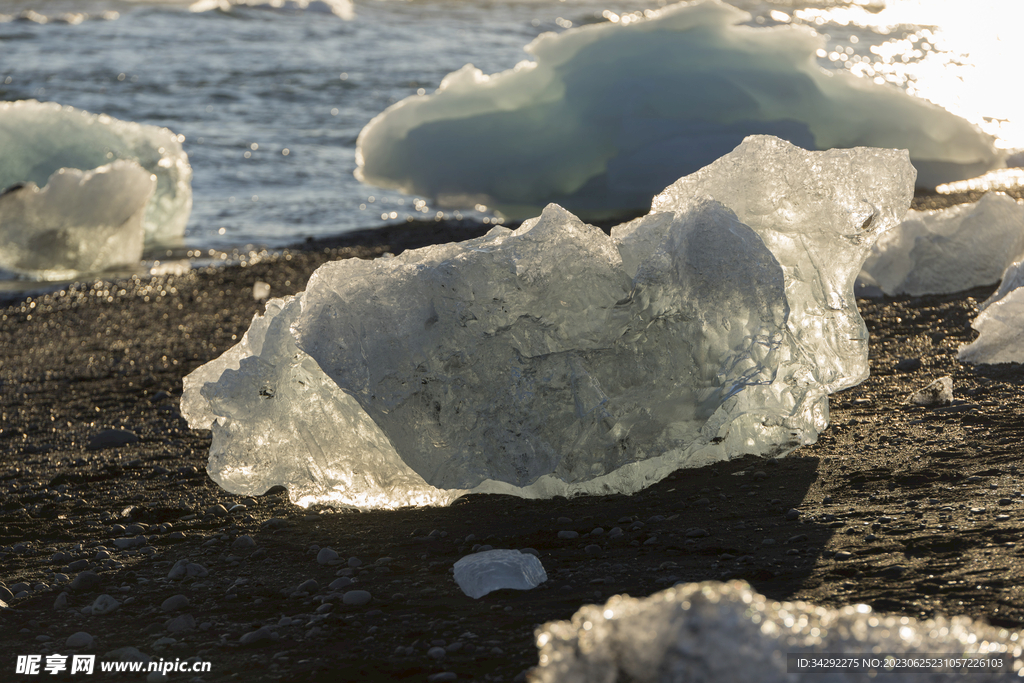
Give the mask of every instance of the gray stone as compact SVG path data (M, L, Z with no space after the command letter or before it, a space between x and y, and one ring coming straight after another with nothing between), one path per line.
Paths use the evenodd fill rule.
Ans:
M187 596L181 594L177 594L168 598L162 602L161 609L166 612L170 612L179 611L189 606L190 602Z

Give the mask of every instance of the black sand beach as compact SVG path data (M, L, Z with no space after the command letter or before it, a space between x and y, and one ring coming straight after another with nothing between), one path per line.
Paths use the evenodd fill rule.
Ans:
M182 376L231 347L262 307L250 294L256 280L268 282L274 297L300 291L316 266L331 258L362 257L479 234L491 227L467 223L360 233L233 267L196 271L180 276L79 285L41 298L15 302L0 313L0 582L1 680L39 679L15 674L17 656L88 653L111 662L132 646L157 661L195 658L211 664L209 673L174 673L170 680L411 680L521 681L538 659L532 636L536 626L618 593L644 596L681 581L744 579L773 600L804 600L831 606L865 602L880 612L912 616L965 615L1011 629L1024 628L1024 495L1019 462L1024 446L1024 374L1019 366L973 367L959 364L956 350L974 336L970 323L992 286L955 295L859 301L871 335L871 378L831 398L831 426L816 443L778 460L748 458L680 472L638 495L531 501L499 496L469 496L446 508L361 513L298 509L281 490L250 499L226 494L204 474L210 433L190 431L178 410ZM472 601L451 579L451 566L477 544L537 550L550 580L530 592L502 591ZM905 403L908 395L944 374L953 377L954 403L927 409ZM105 593L121 603L111 614L86 616L78 612ZM182 559L204 566L208 575L171 579L167 574ZM563 528L585 533L619 526L626 534L559 540ZM370 592L370 603L345 606L340 594L356 588ZM975 198L918 197L918 208ZM94 642L76 649L66 639L85 631ZM334 563L320 564L317 553L328 546L339 554ZM96 674L95 680L140 680L137 674ZM161 605L177 594L188 600L168 610ZM346 588L329 586L343 576L354 582ZM66 671L46 680L80 680ZM686 537L694 526L707 530L707 536Z

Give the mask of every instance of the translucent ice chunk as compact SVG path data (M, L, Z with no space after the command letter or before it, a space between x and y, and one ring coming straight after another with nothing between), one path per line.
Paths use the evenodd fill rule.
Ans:
M155 177L133 161L120 160L92 170L60 169L52 174L41 190L33 181L17 185L0 194L0 267L44 280L56 280L74 277L78 272L94 272L137 264L142 255L144 236L142 218L157 183Z
M979 332L979 336L971 343L962 347L959 351L958 357L961 362L979 364L1024 363L1024 295L1024 288L1016 288L1006 293L986 306L972 323L973 328Z
M499 228L476 240L430 247L372 261L352 259L326 264L312 276L303 295L274 301L238 346L186 378L182 410L193 427L214 429L210 474L234 493L260 493L273 484L285 484L295 500L386 506L450 499L467 490L537 496L637 491L677 470L747 453L778 454L814 440L827 423L827 395L867 376L867 335L853 300L853 280L875 237L898 221L909 204L915 175L905 152L865 149L807 152L775 138L754 137L711 166L676 183L658 197L651 215L614 228L610 237L553 204L515 231Z
M749 14L717 0L673 5L631 20L596 24L540 36L524 49L533 59L502 73L487 75L470 65L448 75L433 94L405 98L374 118L362 131L357 142L357 177L368 183L432 197L439 205L487 205L507 215L527 218L552 201L584 217L647 209L653 196L668 184L731 151L746 135L773 134L809 149L848 148L861 145L908 149L923 187L974 176L1003 165L1004 154L994 149L993 140L963 119L891 85L881 85L846 72L827 72L816 63L815 51L824 47L824 38L803 26L752 27Z
M949 293L997 282L1010 263L1024 256L1024 208L1009 196L999 193L988 193L977 202L931 211L909 211L903 222L878 240L865 263L860 279L866 284L874 284L887 294L906 294L915 295Z
M535 631L540 660L529 679L541 683L587 683L691 681L746 683L793 683L823 681L849 683L874 679L865 673L789 672L788 655L823 655L831 658L864 657L865 653L907 654L912 653L941 653L945 656L1006 654L1011 662L1024 654L1018 635L961 617L920 620L909 617L875 615L867 605L848 606L837 610L804 603L775 602L753 591L747 583L738 581L727 583L709 582L680 585L642 599L614 595L603 606L585 605L568 621L548 622ZM929 683L960 681L962 673L915 673L904 676L891 671L891 681ZM977 674L987 681L1016 679L1016 672L1008 669L998 673Z
M454 579L464 593L471 598L477 599L495 590L506 589L529 590L534 588L547 580L547 575L540 561L536 556L516 550L496 549L476 553L463 557L454 564Z
M181 145L183 138L164 128L123 121L104 115L96 115L69 106L27 100L0 103L0 191L18 184L31 182L42 188L54 173L63 168L88 171L121 159L133 161L156 177L156 187L141 217L146 241L163 242L175 240L183 236L192 205L191 168ZM106 197L94 196L91 201L98 205L107 201Z
M908 402L918 405L927 406L938 406L949 405L953 399L953 384L952 377L948 376L944 376L937 379L921 389L915 392L908 398Z

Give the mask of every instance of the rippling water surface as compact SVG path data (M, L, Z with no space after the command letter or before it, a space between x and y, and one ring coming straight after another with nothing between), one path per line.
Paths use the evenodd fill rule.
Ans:
M206 251L257 245L278 246L391 221L438 215L425 200L363 186L353 176L356 138L364 125L387 106L420 90L431 92L446 74L472 62L487 74L508 69L526 57L521 48L541 33L606 20L605 10L621 14L656 6L655 2L431 0L371 0L350 5L342 0L203 1L204 12L190 11L190 3L101 0L49 0L30 2L0 0L0 100L48 100L129 120L165 126L186 136L185 146L193 167L195 203L185 246ZM946 107L998 136L1003 147L1024 147L1024 122L1010 64L1021 56L1012 34L1021 24L1024 3L1015 1L863 0L854 3L738 0L734 4L751 12L754 25L804 24L829 37L827 47L817 55L823 67L851 70L866 78L890 81Z

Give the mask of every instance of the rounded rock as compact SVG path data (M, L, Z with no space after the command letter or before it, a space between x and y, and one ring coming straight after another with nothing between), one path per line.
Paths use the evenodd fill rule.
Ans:
M368 591L362 590L353 590L351 591L347 591L343 596L343 604L351 606L361 606L367 604L371 601L372 597Z
M84 631L80 631L73 634L66 639L66 646L70 648L87 648L92 646L94 642L94 637Z
M322 565L326 565L339 559L339 554L331 548L325 547L320 549L317 555L317 562Z
M169 597L161 603L161 609L166 612L172 612L181 610L189 606L189 600L187 596L180 594Z

